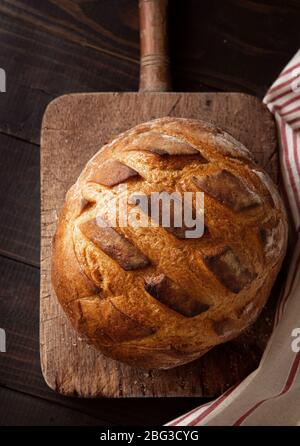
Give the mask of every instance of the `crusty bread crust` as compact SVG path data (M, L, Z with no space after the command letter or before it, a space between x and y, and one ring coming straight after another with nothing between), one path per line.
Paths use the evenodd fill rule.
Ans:
M216 345L234 338L257 318L268 297L285 255L287 240L287 219L282 201L271 179L253 160L250 152L230 135L212 125L202 121L174 118L161 118L137 126L120 135L100 150L87 164L77 181L68 191L53 243L52 282L59 301L74 327L92 344L106 355L134 366L145 368L171 368L194 360ZM162 227L132 227L98 228L95 223L97 216L109 221L111 211L108 199L112 191L117 198L122 192L122 184L127 184L129 193L201 191L205 193L205 233L200 239L184 239L177 233Z

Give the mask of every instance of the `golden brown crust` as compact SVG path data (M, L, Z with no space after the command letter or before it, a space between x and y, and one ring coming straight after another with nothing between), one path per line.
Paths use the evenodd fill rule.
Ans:
M69 190L59 222L53 246L52 281L58 298L73 325L87 340L106 355L138 367L153 368L169 368L194 360L216 345L235 337L255 320L267 299L284 257L287 240L287 224L285 210L276 188L266 173L255 164L248 150L231 136L211 124L200 121L174 118L161 118L137 126L122 134L105 146L89 161L74 186ZM190 192L203 191L205 198L205 234L199 239L185 239L178 228L124 226L118 223L115 228L97 227L97 217L109 222L112 217L110 198L120 196L125 183L130 194L141 193L148 196L151 192Z

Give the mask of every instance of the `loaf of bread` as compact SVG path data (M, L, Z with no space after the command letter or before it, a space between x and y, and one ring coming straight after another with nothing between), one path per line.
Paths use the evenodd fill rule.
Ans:
M231 136L213 125L202 121L174 118L161 118L134 127L107 144L89 161L76 182L68 191L54 239L52 265L52 282L60 303L75 329L90 343L106 355L136 367L149 368L171 368L196 359L213 347L237 336L256 319L267 299L284 257L287 243L287 220L283 204L274 184L264 170L256 165L249 151ZM139 200L128 201L128 210L146 218L147 225L123 224L121 203L125 190L128 196L149 197L153 192L204 193L204 230L198 238L187 237L187 228L174 225L164 226L159 215L156 224L152 224L151 206L139 208Z

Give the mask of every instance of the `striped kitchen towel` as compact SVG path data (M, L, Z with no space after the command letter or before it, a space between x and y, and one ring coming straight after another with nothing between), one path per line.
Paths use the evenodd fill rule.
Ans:
M243 425L266 425L300 425L300 243L299 234L300 212L300 50L281 73L264 98L264 102L268 107L275 117L279 132L281 171L287 201L295 228L296 239L287 277L278 303L273 332L258 368L243 381L228 390L216 400L201 406L167 424L171 426L186 426L207 425L211 426L230 425L238 426Z

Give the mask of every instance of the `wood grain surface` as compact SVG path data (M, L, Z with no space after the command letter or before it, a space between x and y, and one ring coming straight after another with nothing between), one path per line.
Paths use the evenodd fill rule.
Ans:
M55 97L69 92L120 91L134 91L138 89L139 63L138 0L25 0L3 0L0 4L0 65L7 72L7 93L0 96L0 327L6 329L8 348L6 353L0 355L0 381L1 395L0 424L57 424L90 425L96 419L99 423L129 425L156 425L161 424L205 402L205 398L87 399L66 398L52 391L46 386L40 370L39 349L39 228L40 224L39 179L40 152L39 147L41 121L46 106ZM201 2L197 0L171 0L169 13L171 62L173 87L175 91L238 91L252 94L260 98L299 47L300 30L299 26L300 0L237 0Z
M125 130L141 122L164 116L176 116L211 120L231 133L252 151L257 161L268 170L275 182L278 178L278 162L275 126L271 113L255 98L241 94L156 93L101 93L95 94L66 95L53 101L47 109L43 122L41 152L42 158L41 207L42 221L40 338L41 342L41 360L44 377L51 388L66 395L87 397L104 396L108 397L169 396L215 396L244 377L256 367L271 330L271 317L274 306L270 306L270 314L264 314L254 328L237 340L213 350L195 362L167 371L138 370L105 357L83 341L71 327L61 309L52 288L50 278L51 245L58 217L67 189L74 183L85 164L101 147L106 142Z

